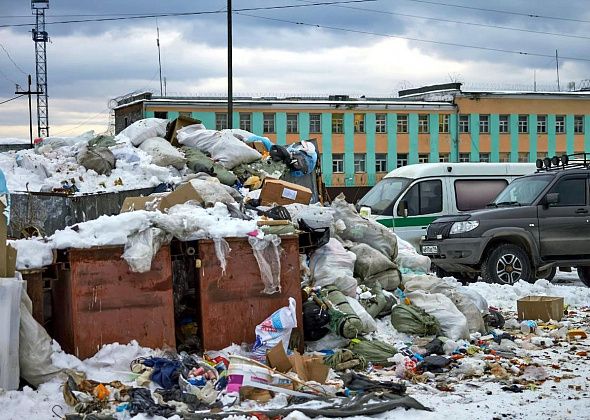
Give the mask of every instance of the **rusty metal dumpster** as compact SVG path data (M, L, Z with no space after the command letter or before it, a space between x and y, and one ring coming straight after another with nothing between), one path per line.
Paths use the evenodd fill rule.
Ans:
M175 347L171 259L169 246L163 246L153 260L151 271L144 273L135 273L131 272L126 261L121 258L123 246L86 249L69 249L66 253L58 277L52 286L53 298L53 317L54 337L66 352L73 354L82 359L93 356L103 344L117 342L124 344L136 339L143 347L160 348L167 346Z

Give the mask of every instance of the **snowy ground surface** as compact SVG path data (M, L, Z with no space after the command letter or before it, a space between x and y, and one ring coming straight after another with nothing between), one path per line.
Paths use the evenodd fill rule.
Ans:
M526 376L510 374L502 379L489 373L469 379L469 369L485 362L492 363L491 356L478 353L457 362L460 366L443 373L423 378L424 383L407 381L408 394L434 410L431 412L397 409L376 417L386 419L425 419L429 420L449 418L474 419L525 419L529 418L550 419L577 419L590 418L590 358L582 352L590 350L590 339L569 341L553 337L555 344L546 348L542 347L554 332L547 331L537 336L525 336L519 330L508 328L516 322L511 320L517 297L533 294L543 294L564 296L565 303L571 305L571 312L563 321L571 328L581 328L590 333L590 289L585 287L578 281L576 273L558 273L552 284L539 282L535 285L520 283L513 287L483 284L479 282L470 286L475 288L493 305L503 309L508 321L504 331L518 337L514 342L504 340L497 350L512 350L516 355L509 359L498 358L497 362L509 371L518 367ZM137 357L152 354L153 350L141 348L137 343L105 345L93 358L83 361L62 352L54 354L54 363L61 367L84 371L90 379L101 381L120 380L130 385L134 379L129 370L129 362ZM0 419L47 419L56 418L72 411L63 400L59 380L41 385L37 391L27 387L20 391L0 391ZM392 342L407 339L405 335L395 332L387 319L380 321L376 338ZM394 370L379 370L370 374L375 378L399 381ZM516 383L523 387L523 392L515 393L501 389ZM278 396L268 404L278 408L285 404L284 396ZM292 420L308 418L295 410L286 418ZM265 408L243 402L244 407ZM149 418L139 415L136 419ZM540 346L532 345L531 341L536 342Z

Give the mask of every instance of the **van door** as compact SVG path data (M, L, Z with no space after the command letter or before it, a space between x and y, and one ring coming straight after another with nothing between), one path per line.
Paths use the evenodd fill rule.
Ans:
M445 194L447 186L443 179L428 179L416 181L406 192L396 204L394 211L394 232L403 239L409 242L418 250L421 236L425 235L427 227L433 220L444 215L443 198Z

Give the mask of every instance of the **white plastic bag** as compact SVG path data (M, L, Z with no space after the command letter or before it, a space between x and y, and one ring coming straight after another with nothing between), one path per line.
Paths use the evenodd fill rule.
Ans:
M18 389L19 383L19 338L20 312L20 301L24 282L16 278L0 278L0 388L8 390L14 390Z
M285 352L287 352L289 342L292 329L297 327L296 302L294 298L289 297L289 307L283 307L276 311L255 328L256 339L253 348L254 356L259 360L265 360L266 356L266 352L282 342Z
M355 298L346 295L346 299L351 307L362 322L363 328L362 333L367 334L373 332L377 330L377 324L375 320L366 310Z
M356 292L357 282L353 275L354 268L356 257L354 253L347 251L337 239L331 238L328 243L315 251L310 258L310 268L312 275L312 285L323 287L333 284L344 294L352 297L356 296Z
M130 141L134 146L138 146L147 139L154 137L165 137L167 128L169 122L167 119L147 118L135 122L120 132L117 136L117 140L121 138Z
M421 308L429 314L433 316L439 321L443 335L454 340L465 338L469 338L469 330L467 320L464 315L460 312L452 301L444 295L440 293L435 293L431 294L426 292L418 291L414 291L406 294L411 303Z
M429 292L438 285L442 283L441 280L436 277L428 275L421 274L417 274L411 275L407 274L402 276L403 280L404 289L406 292L421 291L425 291Z
M213 238L216 257L218 258L222 272L222 276L225 275L227 264L227 257L231 249L227 241L223 238Z
M480 294L472 287L462 286L458 288L458 292L463 294L469 298L470 298L472 302L476 305L481 313L485 314L489 313L489 305L486 299Z
M261 239L249 236L248 240L253 250L254 255L257 261L264 286L262 293L273 294L281 291L280 279L281 263L281 240L279 236L271 234L265 236Z
M430 273L431 261L429 257L419 254L413 246L408 242L398 237L397 236L398 251L398 255L396 259L396 262L402 274L426 274Z
M214 207L216 203L230 204L237 202L230 194L226 188L231 188L224 185L214 178L208 178L207 180L197 179L190 180L191 186L196 190L203 201L203 207Z
M169 143L166 139L159 137L152 137L143 141L139 147L142 150L152 157L152 161L155 165L165 167L172 166L180 170L184 168L186 163L186 160L183 153Z
M166 233L161 229L151 227L136 233L128 237L122 257L128 264L132 272L137 272L142 273L150 271L153 258L156 255L163 243L167 242L171 239L171 235Z

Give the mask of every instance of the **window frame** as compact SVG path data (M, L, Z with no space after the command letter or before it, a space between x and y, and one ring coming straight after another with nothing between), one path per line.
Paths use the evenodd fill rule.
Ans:
M499 115L499 133L502 134L506 134L510 133L510 115L508 114L503 114Z
M443 187L441 179L426 179L418 181L409 187L405 193L402 197L400 201L404 201L408 202L408 197L414 188L418 187L418 214L409 214L409 208L408 211L408 216L411 217L418 216L422 216L441 213L443 210ZM438 186L441 193L439 197L440 200L437 207L438 211L423 213L422 204L423 197L422 196L422 186L429 182L438 183ZM396 212L398 216L403 216L400 213L400 208L398 203L397 212Z
M333 154L332 157L332 172L336 174L340 174L344 173L345 170L344 165L344 154ZM338 170L334 169L338 166L341 168Z
M519 114L518 117L518 133L521 134L528 134L529 132L529 116L525 114Z
M375 172L378 173L386 173L387 171L387 154L385 153L376 153L375 156Z
M418 157L418 163L429 163L429 155L427 154L419 154Z
M398 152L396 159L396 167L398 168L409 165L408 164L408 155L407 153L403 153L399 154ZM401 166L400 163L400 162L402 162Z
M584 128L585 130L584 123L584 116L582 115L574 115L574 134L584 134Z
M343 134L344 132L344 114L342 113L332 113L331 124L332 134Z
M376 114L375 115L375 132L378 133L387 133L387 114L383 113L378 113ZM382 116L382 118L378 117Z
M430 133L430 121L429 114L418 114L418 134L426 134Z
M320 113L310 113L309 116L309 133L312 134L318 134L322 132L322 114ZM316 129L316 122L317 124L317 132ZM316 117L317 115L317 119L316 121Z
M471 162L471 154L469 153L459 153L458 160L459 163L467 163ZM465 161L465 156L468 159L466 160Z
M398 114L397 117L396 129L398 134L407 134L408 132L409 117L408 114Z
M252 132L252 113L246 112L240 112L239 115L239 129L247 131Z
M459 133L462 134L466 134L470 133L471 124L470 123L470 118L469 114L459 114L458 119L458 125Z
M477 182L497 182L497 183L501 182L505 185L498 191L494 197L491 197L490 202L509 184L507 180L502 178L485 178L483 179L456 179L453 183L454 192L455 196L455 203L457 210L462 211L472 211L472 210L484 208L486 203L485 202L484 207L462 206L463 200L460 200L459 194L460 192L457 186L470 183L474 184ZM480 191L480 188L475 189Z
M547 134L548 130L548 129L547 125L548 121L547 115L537 115L537 125L536 130L537 134Z
M353 115L354 133L363 134L367 133L366 132L366 114L362 113L354 113ZM358 116L362 117L357 120Z
M276 133L276 113L263 113L263 132L264 134L269 133ZM273 118L269 119L268 118L269 116Z
M228 128L228 114L223 112L217 113L216 111L215 116L215 123L216 131L220 131Z
M480 114L479 117L479 133L482 134L489 134L490 132L490 115L488 114Z
M446 163L450 162L450 154L446 153L444 154L439 154L439 163Z
M480 158L479 162L482 163L490 163L491 159L491 154L488 152L481 153L480 151L479 158ZM482 156L484 156L488 159L486 160L481 160L483 159Z
M168 119L168 111L154 111L154 118L163 119Z
M439 133L448 133L450 132L449 127L450 129L450 115L448 114L439 114Z
M564 115L556 115L555 118L555 133L558 134L565 134L567 129L566 128L566 116Z
M588 196L589 192L588 183L588 178L581 176L569 176L561 179L556 182L550 189L547 193L555 193L554 189L562 183L569 181L576 180L582 180L584 183L584 189L583 187L584 195L584 204L563 204L559 203L549 206L553 208L568 207L584 207L588 205Z
M287 113L286 116L286 133L289 134L295 134L299 132L299 114L295 113ZM293 120L292 116L293 117L294 115L295 119Z
M353 164L354 172L355 174L360 173L366 173L366 161L367 163L366 153L354 153L353 158Z

